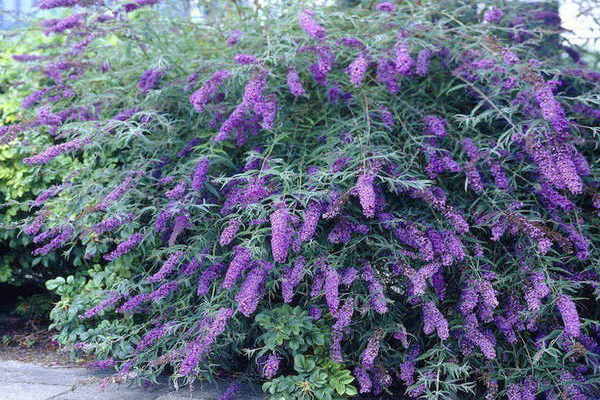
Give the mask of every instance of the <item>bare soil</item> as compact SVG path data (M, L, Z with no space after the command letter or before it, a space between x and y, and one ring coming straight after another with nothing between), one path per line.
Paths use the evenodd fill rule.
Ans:
M60 349L58 344L53 338L54 332L48 330L47 322L41 321L28 321L14 317L4 315L0 317L0 361L13 360L20 361L44 366L55 367L79 367L83 366L90 361L89 359L77 358L67 352Z

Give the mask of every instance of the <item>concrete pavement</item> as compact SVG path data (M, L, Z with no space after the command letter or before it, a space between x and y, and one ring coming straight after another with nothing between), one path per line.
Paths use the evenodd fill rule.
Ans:
M167 383L145 388L131 386L124 384L119 385L113 384L102 387L100 382L108 374L83 368L46 367L18 361L0 361L0 400L184 400L188 399L205 400L216 400L225 391L227 384L214 385L206 384L199 386L192 392L185 388L175 392ZM251 388L245 387L236 398L246 400L260 400L264 399L258 388Z

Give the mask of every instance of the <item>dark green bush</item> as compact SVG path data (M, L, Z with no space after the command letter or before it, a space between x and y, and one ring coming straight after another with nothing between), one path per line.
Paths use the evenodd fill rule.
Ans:
M0 283L5 282L14 285L33 284L43 288L46 280L58 276L71 268L73 263L81 264L81 255L76 254L69 260L55 253L40 257L31 256L33 248L31 238L14 229L23 218L28 215L31 208L30 202L51 185L62 182L67 173L57 175L41 174L21 162L30 152L25 146L10 146L5 144L0 146L0 224L3 228L0 232ZM56 55L63 39L59 37L48 38L36 30L8 31L1 33L0 54L0 120L4 126L18 124L22 119L21 101L33 90L48 84L47 80L39 76L35 69L16 62L12 57L35 49L45 55ZM33 144L44 146L50 145L52 141L41 135L27 137L28 145ZM65 172L77 165L66 160L61 165Z

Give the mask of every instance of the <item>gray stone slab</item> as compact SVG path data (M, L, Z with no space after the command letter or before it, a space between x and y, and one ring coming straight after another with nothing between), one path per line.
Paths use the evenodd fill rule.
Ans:
M0 361L0 400L217 400L227 387L229 383L224 382L217 384L204 383L195 385L193 392L186 388L175 391L168 383L166 379L161 380L161 384L143 388L126 384L115 384L101 385L102 378L111 374L80 368L68 368L46 367L15 361ZM261 400L265 398L258 387L242 386L237 398L247 400Z
M169 391L167 387L159 391L149 391L141 388L129 387L125 385L111 385L103 388L96 384L94 385L78 386L74 391L61 394L51 399L52 400L154 400L163 394Z
M217 400L228 387L228 383L223 382L218 384L213 384L205 383L195 386L192 392L185 388L183 388L177 391L172 391L164 395L157 398L156 400ZM266 398L259 387L253 387L246 385L242 385L235 398L247 400L263 400Z
M0 376L0 398L3 400L46 400L51 399L62 393L64 393L70 389L68 386L50 385L31 383L5 382L2 381L2 376Z
M176 391L160 396L154 400L217 400L224 391L224 388L223 391L218 391L196 390L194 392ZM245 391L238 392L237 399L252 400L265 400L265 396L259 395Z
M83 368L65 368L45 367L26 363L18 361L0 361L0 384L7 382L16 383L29 382L37 384L58 385L70 386L78 383L81 380L90 377L90 372Z

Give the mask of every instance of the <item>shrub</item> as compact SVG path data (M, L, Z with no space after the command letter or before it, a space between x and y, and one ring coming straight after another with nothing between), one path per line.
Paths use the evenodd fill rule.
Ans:
M477 7L477 1L437 1L367 4L349 10L288 8L263 9L250 18L242 12L210 26L160 18L140 1L117 7L112 15L100 10L43 23L47 32L66 33L65 54L42 65L50 86L28 97L27 106L37 103L31 122L17 127L35 137L49 133L53 146L29 145L25 162L44 174L54 174L62 160L80 160L76 172L24 227L38 244L37 255L82 244L90 271L47 283L62 296L52 313L59 341L97 355L102 365L114 365L122 378L152 379L166 370L178 384L243 372L245 376L263 375L272 398L303 398L296 385L305 384L317 398L349 397L355 388L362 394L403 393L416 398L534 398L594 398L599 351L598 306L598 197L597 193L598 73L586 68L577 51L561 43L558 15L531 6ZM18 129L4 133L7 142Z
M54 253L39 257L33 256L30 252L35 248L30 237L21 234L13 228L28 214L32 202L50 185L60 183L67 174L41 174L21 161L29 154L28 146L10 146L5 144L0 146L0 226L14 229L1 229L0 234L0 283L4 282L14 285L33 284L42 288L45 281L62 273L74 263L81 265L81 255L77 250L69 260ZM22 63L15 62L11 55L18 55L31 49L36 49L41 53L49 56L57 54L62 42L62 37L47 38L35 30L28 30L23 32L17 31L6 32L2 34L0 46L0 120L4 126L19 124L22 118L21 102L31 91L47 84L44 77L40 77L34 68L24 68ZM28 145L47 146L53 142L43 135L27 136ZM64 172L77 166L64 159L60 166Z

